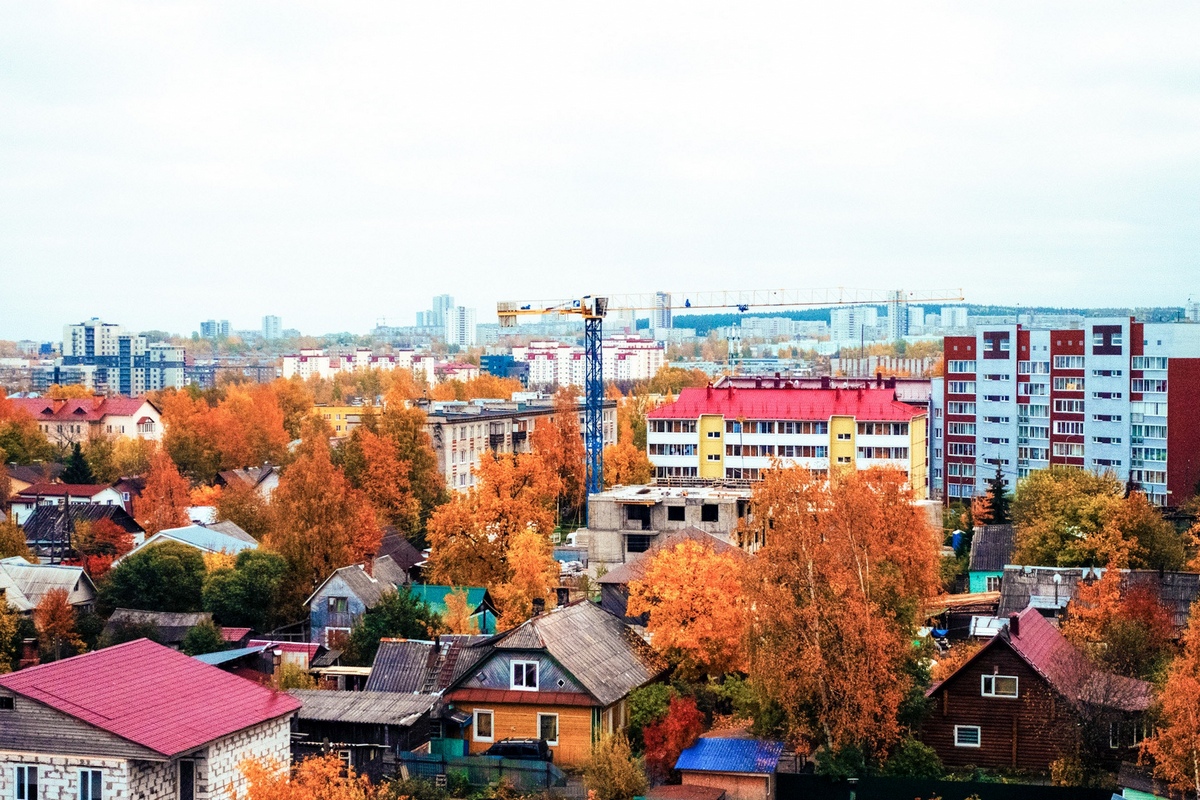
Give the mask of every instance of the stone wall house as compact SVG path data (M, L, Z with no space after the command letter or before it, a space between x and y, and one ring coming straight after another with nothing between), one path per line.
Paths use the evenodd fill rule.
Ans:
M0 676L0 797L27 800L230 800L247 790L238 765L250 758L286 767L290 764L290 719L301 706L295 698L237 677L145 639Z

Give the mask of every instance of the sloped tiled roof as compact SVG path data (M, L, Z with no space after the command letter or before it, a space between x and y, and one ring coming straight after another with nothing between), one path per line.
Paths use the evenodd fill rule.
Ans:
M104 633L112 633L125 625L150 625L156 629L162 644L180 644L191 629L203 623L212 621L211 612L166 612L119 608L112 613L105 626Z
M51 483L46 482L34 484L17 493L15 497L29 500L38 497L62 497L69 495L75 498L92 497L112 487L102 484L87 485L83 484L73 484Z
M257 545L257 540L234 522L226 520L210 523L204 526L209 530L217 531L234 538L249 543Z
M997 615L1006 618L1012 614L1021 612L1033 602L1048 607L1065 608L1067 602L1075 597L1081 581L1099 580L1105 568L1080 567L1068 568L1009 566L1004 572L1001 590L1001 600ZM1200 594L1200 574L1189 572L1160 572L1156 570L1122 570L1121 590L1125 591L1135 586L1147 589L1159 600L1171 615L1177 631L1182 631L1186 626L1191 607Z
M33 465L7 465L5 468L11 479L27 484L48 483L57 479L66 468L63 464L53 462Z
M985 525L976 530L972 539L969 562L969 572L983 571L1002 571L1006 565L1011 563L1011 558L1015 543L1014 526L1007 525Z
M732 552L743 553L740 549L700 529L690 526L679 530L661 534L655 539L649 548L632 561L627 562L611 570L596 580L602 584L610 584L623 585L635 580L641 580L649 568L654 556L662 550L672 548L685 541L694 541L711 548L716 553Z
M78 421L99 422L106 416L130 416L136 413L146 404L153 406L147 399L135 397L114 396L110 397L78 398L62 400L55 400L48 398L12 398L12 403L39 421Z
M340 568L331 573L305 601L304 605L309 605L325 585L336 576L340 578L347 586L364 604L368 608L374 607L383 597L387 592L396 590L396 585L385 580L380 579L366 572L364 565L358 564Z
M407 572L413 566L423 560L422 555L408 539L389 526L384 536L377 553L377 557L387 556L403 570Z
M295 698L233 675L145 639L139 640L0 676L0 686L171 758L214 740L296 711L301 705Z
M148 539L138 548L130 552L137 552L142 549L160 544L164 541L176 541L209 553L221 553L236 554L244 550L257 548L258 542L243 531L245 537L233 535L221 530L196 524L176 528L166 529L158 532Z
M681 753L674 768L681 771L696 771L750 774L770 774L776 771L783 748L783 742L733 738L703 737Z

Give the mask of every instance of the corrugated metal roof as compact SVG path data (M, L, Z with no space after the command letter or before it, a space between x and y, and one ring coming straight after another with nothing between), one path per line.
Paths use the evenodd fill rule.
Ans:
M228 673L146 639L139 640L0 676L1 686L166 756L175 756L232 733L293 712L301 706L297 699Z
M415 723L438 703L439 697L433 694L403 694L387 692L365 691L358 692L319 690L292 690L288 693L303 704L298 714L298 719L333 722L360 723L408 726Z
M126 531L132 533L139 533L144 530L126 511L123 506L93 503L72 503L66 506L50 505L38 506L22 525L27 542L46 542L54 540L59 528L68 520L76 526L82 523L93 523L101 519L108 519Z
M261 653L270 647L268 645L256 645L258 646L248 647L222 651L194 656L195 659L209 665L215 666L239 659L247 656Z
M702 415L719 415L728 419L783 420L827 420L834 416L851 416L860 421L908 421L926 413L923 409L898 401L894 389L800 389L709 387L682 389L677 400L648 412L647 417L654 419L696 419Z
M674 767L681 771L697 771L751 774L770 774L776 771L783 748L783 742L730 738L704 737L697 740L695 744L682 752Z
M472 644L486 640L486 636L452 635L440 636L437 643L421 640L384 640L380 643L365 690L370 691L407 693L416 692L440 692L448 686L454 675L454 666L461 652Z
M104 632L111 634L121 627L131 625L147 625L155 627L160 643L169 645L181 643L191 629L203 623L212 621L212 614L208 612L164 612L119 608L112 613L105 626Z
M258 542L243 531L243 536L233 535L217 528L197 525L161 530L146 541L139 550L165 540L174 540L211 553L225 552L231 554L236 554L247 549L257 549Z
M68 594L68 601L73 605L86 605L92 603L96 596L95 586L82 567L74 566L32 564L19 557L12 557L0 560L0 568L6 572L13 583L31 604L36 606L47 592L56 589L65 590Z

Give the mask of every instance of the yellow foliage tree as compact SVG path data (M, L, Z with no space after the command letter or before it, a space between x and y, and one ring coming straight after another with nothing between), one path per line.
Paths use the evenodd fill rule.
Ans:
M555 412L549 424L543 420L535 428L530 440L533 450L540 455L548 468L558 479L557 508L558 519L577 519L586 500L587 460L579 419L578 394L571 388L562 388L555 395Z
M190 488L187 480L181 476L173 461L165 449L161 448L152 457L143 492L134 501L134 515L148 536L165 529L186 526L190 522L187 511L190 504Z
M466 591L460 588L456 588L446 595L444 602L446 610L441 619L443 625L450 634L476 634L480 633L478 622L472 618L472 610L469 605Z
M540 599L547 610L555 604L555 588L559 582L560 567L553 557L553 547L545 535L533 529L527 529L517 533L511 538L505 557L507 579L493 591L500 610L499 629L508 630L531 618L534 601Z
M716 553L713 548L700 542L688 540L654 554L643 579L630 582L627 615L649 614L647 627L652 635L652 645L680 670L685 677L718 676L743 669L745 660L742 644L746 624L745 607L741 584L743 560L740 553L730 552Z
M629 416L618 413L618 434L616 443L605 448L603 454L604 484L606 488L616 485L637 485L649 483L653 477L653 466L647 456L644 448L638 448L634 443L634 433Z
M1143 752L1152 757L1156 776L1168 781L1176 790L1200 794L1200 609L1193 605L1183 643L1183 650L1172 662L1165 685L1159 696L1159 723L1153 735L1143 742Z
M357 775L334 754L305 758L289 771L287 765L272 761L248 760L241 763L239 769L249 785L244 797L237 800L380 800L384 795L383 786L373 786L365 775Z

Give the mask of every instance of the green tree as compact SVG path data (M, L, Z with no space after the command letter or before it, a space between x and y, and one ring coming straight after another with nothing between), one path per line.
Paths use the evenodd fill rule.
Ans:
M87 485L95 483L95 477L90 466L83 453L80 443L74 443L65 464L65 468L60 479L66 484L72 484Z
M1052 467L1033 472L1018 484L1011 506L1012 519L1018 530L1013 563L1046 566L1104 566L1115 560L1120 564L1127 556L1127 551L1117 532L1106 524L1113 511L1120 505L1124 487L1115 477L1064 467Z
M199 611L202 606L202 590L205 573L205 563L199 551L182 543L166 542L145 548L128 556L110 571L99 592L99 604L108 611L117 608L180 612Z
M0 674L10 672L16 665L20 652L21 642L19 637L20 623L19 615L5 602L0 602Z
M191 656L195 656L225 650L227 645L222 635L221 629L215 623L205 621L191 628L185 636L181 646L182 652Z
M629 712L628 730L631 744L638 753L644 748L642 733L645 727L661 720L666 715L671 699L679 693L668 684L654 683L639 688L630 693L628 702Z
M202 593L203 606L220 624L233 627L249 627L257 631L267 631L281 621L277 612L280 587L287 572L287 563L281 556L267 551L247 549L239 553L234 567L215 570L205 578Z
M425 638L440 627L440 621L427 604L417 600L407 587L401 587L396 591L386 593L378 604L364 613L351 631L343 656L343 662L353 665L367 666L372 663L381 639L386 637L407 638Z
M1007 490L1007 484L1005 480L999 463L997 463L995 475L989 480L987 494L991 515L990 523L998 525L1007 524L1011 522L1010 511L1010 500Z
M933 779L941 778L944 773L944 768L936 752L931 747L911 737L902 740L892 752L883 766L882 773L887 776Z

